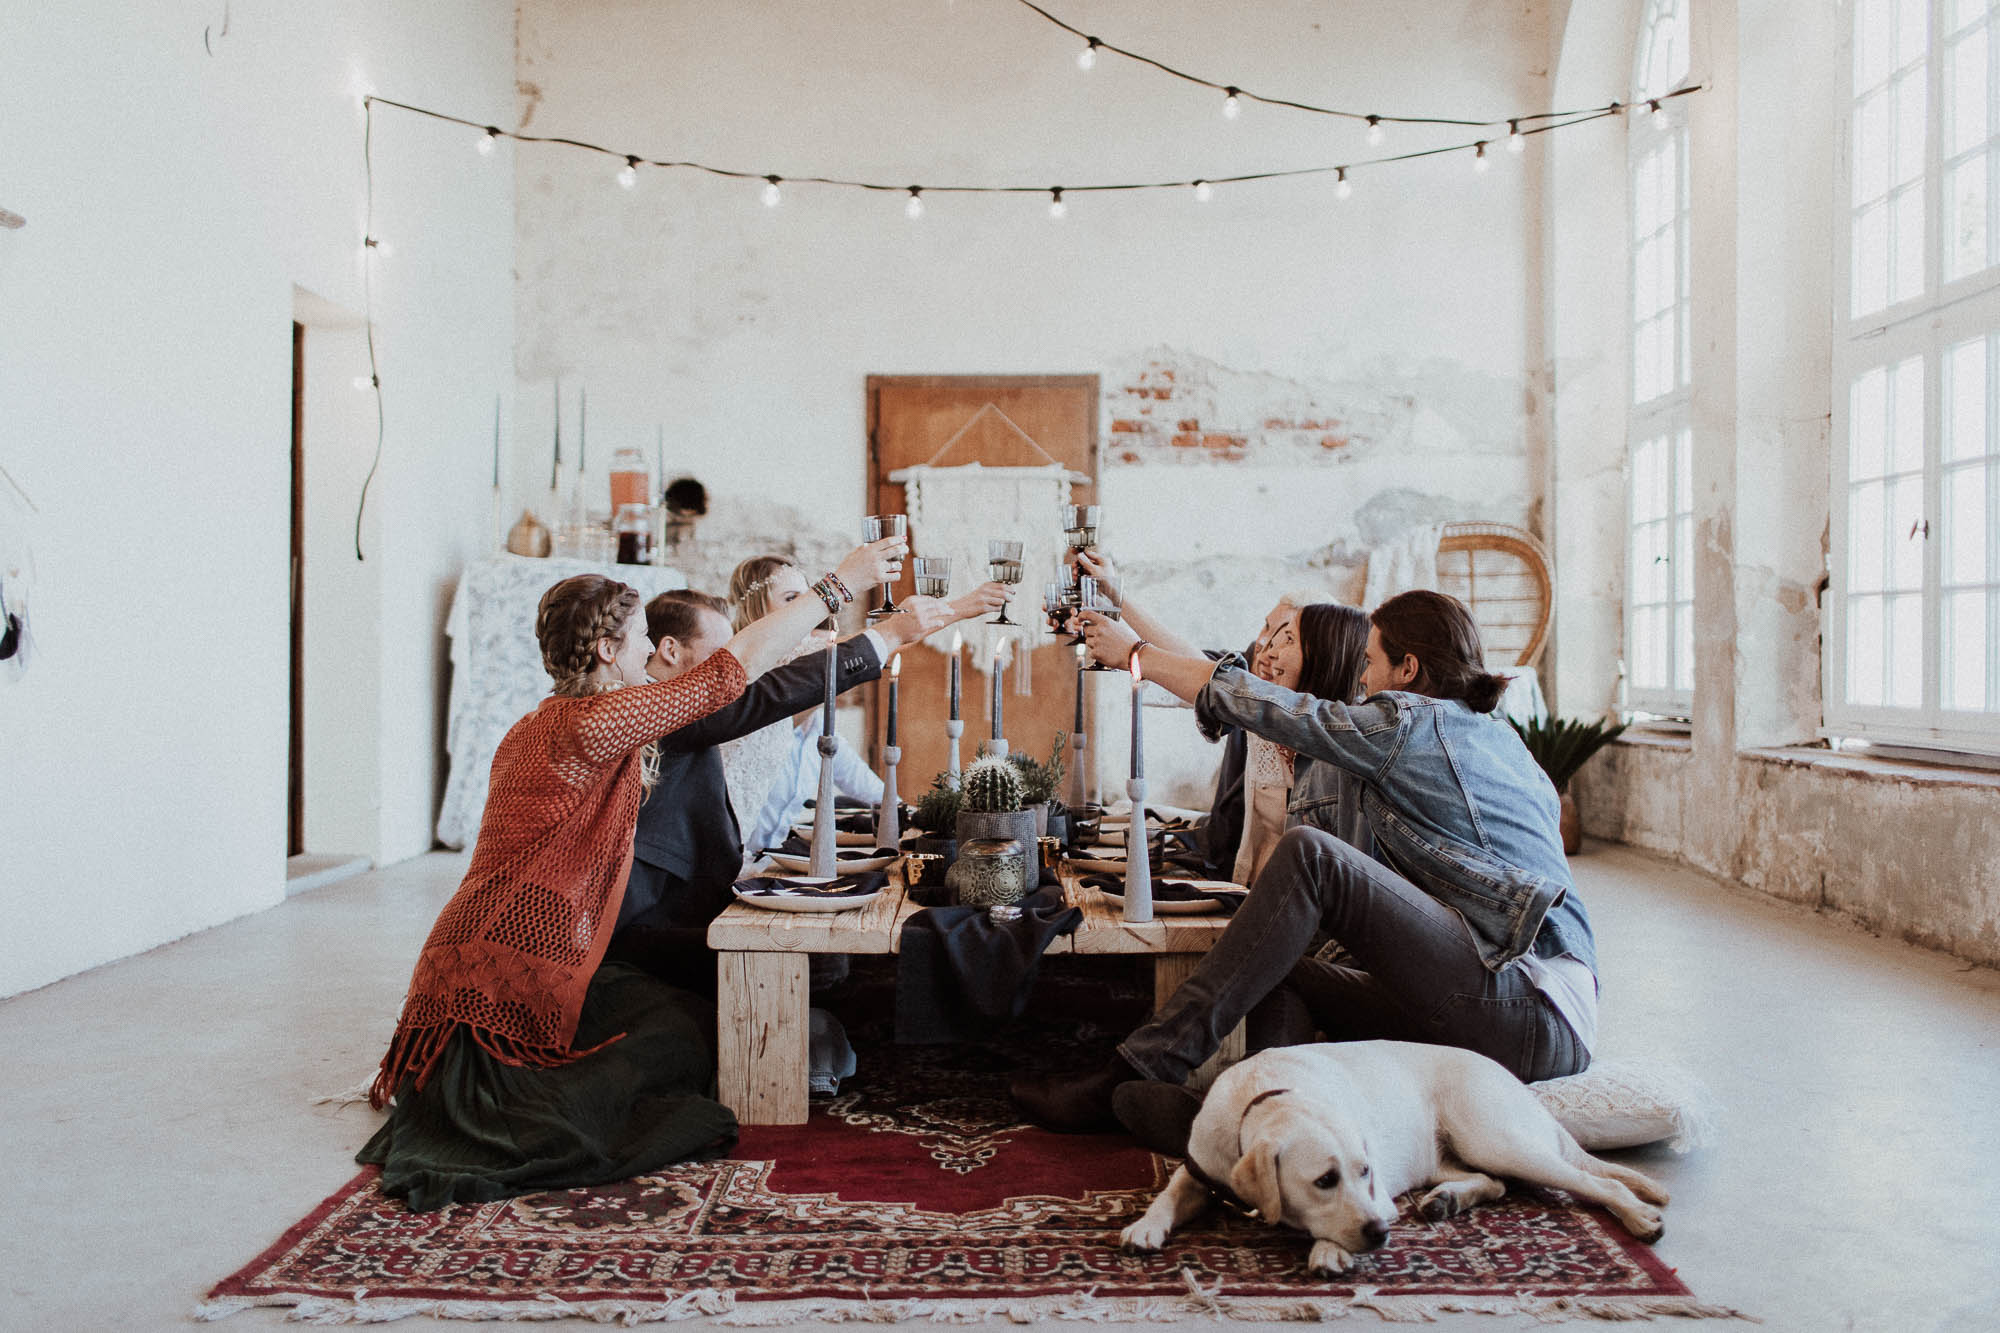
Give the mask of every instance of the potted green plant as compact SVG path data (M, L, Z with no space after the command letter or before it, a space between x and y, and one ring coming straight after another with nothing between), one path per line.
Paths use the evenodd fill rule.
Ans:
M1006 759L992 757L980 759L965 769L960 783L963 801L955 826L962 855L965 843L975 840L1012 840L1024 848L1024 877L1036 867L1036 824L1033 812L1023 808L1022 787L1019 770ZM1035 880L1024 881L1024 890L1032 890Z
M1055 797L1066 775L1064 755L1069 735L1065 732L1057 731L1048 762L1041 762L1026 754L1010 755L1007 760L1017 768L1021 778L1023 807L1036 813L1037 836L1065 837L1067 829L1056 826L1056 817L1067 811Z
M948 862L956 856L956 825L963 806L963 793L948 772L939 772L933 779L929 787L918 800L911 817L911 823L921 833L912 846L915 852L944 856Z
M1568 785L1587 760L1626 729L1624 723L1548 717L1532 719L1526 723L1508 719L1530 753L1550 779L1561 798L1561 834L1565 854L1580 852L1582 839L1580 812Z

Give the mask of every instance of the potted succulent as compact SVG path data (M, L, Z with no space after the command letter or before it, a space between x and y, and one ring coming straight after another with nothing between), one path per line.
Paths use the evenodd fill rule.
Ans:
M963 802L955 824L960 849L971 840L1013 840L1025 850L1023 871L1025 890L1032 890L1038 878L1025 878L1035 873L1036 823L1033 811L1023 809L1022 785L1018 769L1006 759L994 757L980 759L965 769L960 786Z
M1023 807L1035 813L1037 836L1066 838L1066 821L1059 827L1056 820L1066 815L1067 808L1055 797L1066 775L1064 756L1069 734L1057 731L1048 762L1038 761L1026 754L1010 755L1007 760L1016 767L1021 777Z
M941 855L948 862L956 856L957 843L956 838L957 821L963 806L963 794L948 772L939 772L919 799L911 816L911 825L921 832L914 842L912 850L919 853Z
M1568 784L1591 756L1622 733L1626 724L1549 717L1533 719L1524 724L1509 717L1508 722L1520 736L1532 757L1549 777L1561 798L1561 832L1564 852L1572 855L1582 850L1581 815Z

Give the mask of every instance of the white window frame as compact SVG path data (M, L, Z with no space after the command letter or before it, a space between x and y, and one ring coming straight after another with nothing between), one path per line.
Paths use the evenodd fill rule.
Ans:
M1692 574L1691 521L1683 525L1682 496L1692 491L1679 485L1683 471L1690 467L1691 404L1690 147L1686 97L1662 101L1658 112L1651 111L1649 101L1673 90L1671 73L1652 86L1647 84L1650 37L1657 23L1658 3L1643 6L1634 58L1633 101L1629 111L1626 181L1627 293L1625 505L1626 521L1623 647L1627 666L1624 711L1674 721L1691 717L1694 690L1675 686L1684 673L1691 679L1693 662L1682 663L1679 636L1673 628L1682 569ZM1639 289L1638 180L1640 162L1669 142L1675 143L1678 169L1674 258L1675 339L1672 382L1667 391L1635 405L1638 319L1634 307ZM1666 440L1668 488L1666 688L1634 683L1638 610L1633 601L1640 574L1636 564L1637 451L1646 441ZM1690 0L1671 0L1684 8Z
M1924 282L1921 295L1857 317L1852 316L1855 0L1843 0L1841 52L1844 98L1835 199L1840 262L1835 263L1832 430L1830 445L1830 534L1825 635L1823 641L1823 738L2000 755L2000 713L1942 709L1940 703L1939 622L1941 607L1941 543L1929 538L1940 529L1943 364L1946 350L1971 339L2000 334L2000 262L1949 283L1943 281L1942 231L1944 76L1939 29L1947 0L1930 0L1926 42L1926 104ZM1923 396L1922 702L1913 708L1855 705L1847 701L1851 416L1853 387L1865 373L1913 358L1921 357ZM1990 437L2000 405L2000 368L1989 361L1986 410ZM2000 79L2000 59L1988 66L1989 104ZM2000 510L1988 509L1989 523L2000 522ZM1989 620L1988 637L2000 632Z

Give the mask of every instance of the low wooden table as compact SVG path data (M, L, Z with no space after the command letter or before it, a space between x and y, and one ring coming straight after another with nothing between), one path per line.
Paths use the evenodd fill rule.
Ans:
M903 924L922 907L909 900L900 876L893 873L881 898L864 908L838 913L793 913L733 904L712 922L706 939L718 953L718 1079L720 1100L745 1124L792 1124L805 1122L808 1110L808 955L815 953L885 954L899 951ZM1084 912L1077 930L1053 941L1046 952L1094 955L1154 955L1155 1009L1166 1001L1228 925L1229 917L1218 914L1165 916L1144 924L1125 923L1117 903L1065 876L1065 898ZM1190 1082L1199 1088L1244 1053L1241 1025Z

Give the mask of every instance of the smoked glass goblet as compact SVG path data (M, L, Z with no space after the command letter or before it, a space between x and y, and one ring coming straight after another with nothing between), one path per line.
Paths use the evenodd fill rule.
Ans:
M995 581L1010 585L1018 585L1024 578L1024 542L1016 540L997 540L988 541L990 577ZM1004 603L997 616L987 624L1017 625L1007 614L1007 608Z
M866 516L862 525L863 541L871 543L890 536L907 537L907 514L888 514ZM883 601L880 605L869 610L867 618L874 619L894 613L900 609L892 600L891 587L901 574L900 560L891 570L882 590Z

